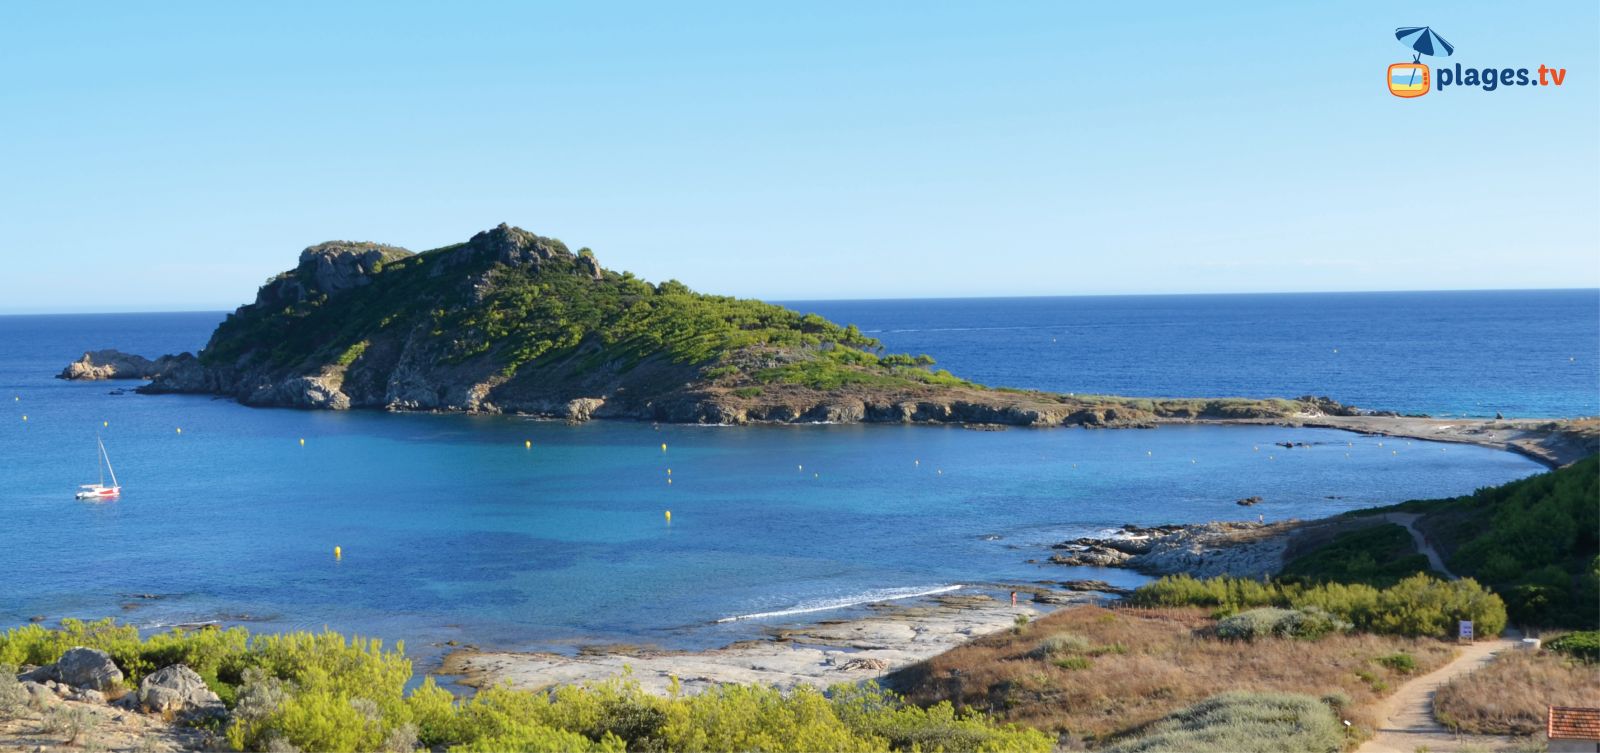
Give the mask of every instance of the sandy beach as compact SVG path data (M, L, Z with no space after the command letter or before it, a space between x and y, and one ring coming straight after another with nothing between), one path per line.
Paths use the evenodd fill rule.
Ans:
M1012 607L1006 599L984 593L954 593L911 602L892 602L873 605L868 616L803 623L772 623L767 637L704 651L669 651L632 647L590 648L577 655L461 650L446 657L441 673L461 676L460 685L483 688L501 683L528 690L604 679L628 672L649 692L665 694L676 676L685 692L696 693L721 683L757 683L788 689L804 683L824 688L835 683L869 680L949 650L973 638L1012 627L1020 614L1032 619L1051 609L1020 593L1018 606ZM1079 595L1086 604L1092 597Z

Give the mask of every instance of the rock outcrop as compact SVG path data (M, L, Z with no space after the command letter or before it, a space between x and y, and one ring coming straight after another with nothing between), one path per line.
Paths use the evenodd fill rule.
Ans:
M125 676L105 651L80 646L68 649L56 663L43 666L23 675L20 679L29 680L39 683L54 682L77 688L102 691L119 686Z
M179 664L163 668L145 677L141 682L136 697L139 708L147 712L166 714L189 718L200 716L220 715L225 713L225 708L219 696L210 690L198 674L185 665Z
M1288 544L1287 530L1283 525L1242 522L1213 522L1204 524L1150 527L1126 526L1118 535L1104 538L1085 537L1055 545L1062 553L1052 556L1051 563L1066 565L1128 568L1154 575L1185 573L1201 579L1223 575L1254 578L1275 574L1283 567L1283 556Z
M80 359L68 365L56 378L86 381L120 379L151 379L170 367L173 356L166 356L153 360L137 355L129 354L113 349L104 349L84 353Z

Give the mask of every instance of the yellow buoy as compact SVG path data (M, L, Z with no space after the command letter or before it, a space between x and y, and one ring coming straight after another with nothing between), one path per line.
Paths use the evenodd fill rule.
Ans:
M181 427L176 427L176 433L181 435L182 431Z
M28 420L28 416L25 414L21 416L22 420L22 421L26 422Z
M662 443L661 446L661 450L664 452L668 451L667 450L667 445L666 443Z
M672 484L672 479L667 477L666 482L668 485Z
M524 442L525 449L531 449L531 440L525 440L525 444Z
M672 470L670 468L666 469L666 473L669 477L672 473Z
M103 421L103 427L108 427L109 424L108 421Z
M665 510L665 518L668 523L671 523L672 514L670 510Z
M341 547L336 545L333 549L334 556L336 560L342 559L342 551Z
M305 445L305 441L304 437L299 439L299 443L300 447Z

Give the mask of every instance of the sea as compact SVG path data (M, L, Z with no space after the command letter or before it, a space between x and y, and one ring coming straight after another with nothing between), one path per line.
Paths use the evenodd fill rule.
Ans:
M256 631L327 628L405 643L426 664L453 642L487 647L567 651L613 641L693 650L753 637L776 624L856 614L874 602L1077 577L1135 586L1145 579L1132 572L1048 565L1051 543L1135 524L1320 517L1367 506L1466 493L1544 470L1523 456L1481 448L1274 426L1165 426L1154 430L1012 429L1001 431L898 425L690 426L604 420L575 426L520 417L263 410L208 396L138 396L129 382L68 383L53 376L86 350L110 347L151 356L200 348L223 312L0 316L0 604L0 630L34 621L109 617L150 630L193 624L245 625ZM940 367L986 384L1082 393L1158 396L1326 396L1367 408L1447 416L1560 417L1600 414L1600 290L1558 291L846 301L797 301L786 305L858 325L892 352L930 353ZM124 494L112 503L75 502L76 485L98 481L96 436L103 440ZM1247 510L1234 503L1252 495L1265 501Z

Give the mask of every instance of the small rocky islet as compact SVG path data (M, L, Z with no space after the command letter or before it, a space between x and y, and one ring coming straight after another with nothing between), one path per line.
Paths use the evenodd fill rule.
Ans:
M140 393L220 394L251 406L526 414L578 421L606 418L713 424L834 422L957 423L985 429L1022 426L1150 427L1167 420L1293 420L1364 413L1326 398L1268 399L1144 399L1073 395L984 387L938 369L929 355L885 354L880 343L851 327L763 302L697 293L675 280L654 284L602 267L590 249L571 250L561 241L502 224L460 243L420 253L375 242L330 241L303 249L295 268L274 277L219 325L202 351L149 358L109 349L87 352L58 375L71 380L141 379Z

